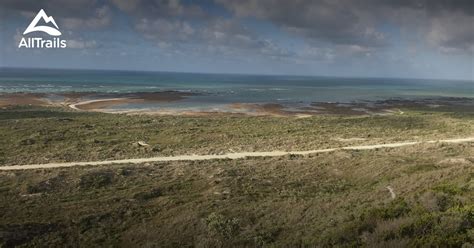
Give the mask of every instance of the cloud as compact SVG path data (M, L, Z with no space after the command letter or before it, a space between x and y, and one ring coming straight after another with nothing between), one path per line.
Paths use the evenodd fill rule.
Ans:
M425 43L421 46L428 45L444 53L462 53L467 52L472 54L474 41L474 1L466 0L454 0L450 1L440 0L417 0L411 1L405 0L399 1L392 0L381 2L378 12L385 18L400 26L408 35L422 37L418 40Z
M451 1L435 0L362 0L358 1L340 0L215 0L216 4L230 11L230 16L219 16L193 1L165 0L146 1L142 0L111 0L115 5L134 19L135 30L163 50L180 50L186 54L189 49L199 53L220 54L224 56L241 53L247 53L274 58L314 59L324 61L332 61L346 57L355 58L369 57L381 53L395 42L384 26L394 26L407 31L408 36L422 36L422 41L442 52L455 51L460 52L472 49L473 40L472 1L458 0ZM271 23L290 35L303 38L310 49L305 49L310 55L303 55L300 51L289 51L242 24L240 20L251 17Z
M474 16L460 15L450 15L446 14L432 19L429 31L426 36L429 43L437 47L441 52L452 53L467 51L471 53L471 57L474 52ZM465 23L469 23L472 25L462 25Z
M436 50L446 54L468 54L472 56L474 40L474 1L468 0L295 0L216 0L206 2L177 0L2 0L1 6L0 26L6 17L25 18L25 27L39 9L44 8L49 15L53 15L62 31L74 31L74 36L69 35L69 47L82 48L96 48L109 37L115 37L122 29L133 34L125 33L124 38L112 39L117 43L117 47L134 46L129 43L137 37L146 39L145 45L154 44L160 54L178 55L186 57L195 56L214 58L250 58L292 61L314 61L328 63L350 61L352 59L379 58L392 48L403 44L396 44L400 41L405 41L419 48ZM86 32L98 30L110 31L111 36ZM261 31L259 25L271 28L271 36ZM88 41L92 34L95 41ZM123 28L122 24L131 26Z
M79 40L69 39L67 42L67 46L68 48L79 49L96 48L97 46L97 42L94 40L89 41Z
M99 29L108 26L111 22L112 17L110 8L107 6L103 6L95 9L94 14L85 18L62 18L62 24L65 28L70 29L88 29L86 30L95 29Z
M3 11L8 14L4 18L21 15L29 19L33 17L40 9L44 9L48 15L50 15L54 17L60 28L73 29L98 29L106 27L111 23L112 13L109 6L102 1L94 0L37 0L33 1L23 0L5 0L1 3L1 7L8 11Z
M40 9L44 9L50 15L54 15L54 17L65 17L78 18L87 17L91 15L91 9L93 10L103 5L99 4L99 0L37 0L33 1L27 0L3 0L1 4L2 8L10 11L7 12L28 12L36 14Z
M293 1L279 0L216 0L217 3L223 6L239 17L252 17L271 22L287 32L306 38L311 43L319 45L325 43L329 45L361 47L371 49L382 48L389 45L391 41L387 33L380 26L391 24L398 25L401 29L408 30L412 34L424 36L429 36L430 44L446 49L469 50L473 42L472 37L474 33L473 29L474 1L468 0L364 0L357 1L341 0L297 0Z
M297 52L299 59L304 60L319 61L328 62L332 62L335 58L336 57L335 52L333 49L325 47L306 47Z
M159 18L160 19L152 19L144 18L136 22L135 29L145 37L149 39L158 41L163 42L184 42L189 41L191 37L195 32L188 22L179 20L171 20Z
M239 17L254 17L269 21L275 24L288 32L308 38L310 41L325 42L333 44L344 45L382 46L386 43L384 34L376 29L374 19L359 9L357 3L353 1L307 1L299 0L295 1L277 0L216 0Z
M171 51L175 53L179 50L184 54L200 54L207 53L211 55L224 55L253 53L253 54L278 57L285 56L286 51L270 41L262 38L256 33L243 26L237 18L225 18L221 16L212 15L208 13L202 8L190 2L183 3L177 0L164 1L166 0L148 1L136 0L131 2L120 0L113 0L117 7L129 14L134 21L134 29L145 38L151 41L161 49Z
M199 5L195 4L190 0L190 3L184 4L179 0L114 0L110 0L110 2L126 13L134 17L139 19L144 18L172 18L176 17L195 18L197 17L202 18L205 16L205 12Z
M436 16L444 12L453 12L451 13L461 12L466 15L474 15L474 2L470 0L379 0L373 0L367 3L377 6L381 6L393 9L409 9L418 10L426 12L429 16Z
M280 48L269 40L263 39L251 31L244 27L234 19L230 19L216 18L217 19L207 20L203 25L192 25L190 21L160 19L150 20L146 19L142 19L137 23L135 28L139 32L146 38L152 41L159 47L165 50L186 49L198 54L205 53L217 55L234 55L250 53L270 56L282 57L287 55L287 51Z

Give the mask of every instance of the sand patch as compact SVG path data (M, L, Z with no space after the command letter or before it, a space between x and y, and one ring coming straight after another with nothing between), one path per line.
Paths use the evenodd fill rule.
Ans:
M359 138L353 137L355 138L335 138L332 140L343 142L361 141L364 141L368 139L363 138Z
M139 103L150 103L171 102L178 101L195 94L191 93L172 91L165 91L163 92L152 92L130 93L102 93L94 95L93 96L100 99L97 99L79 102L68 105L72 108L78 110L97 110L109 108L115 106L124 104Z
M15 93L11 94L1 94L0 97L0 107L12 106L21 105L29 105L44 106L49 105L49 102L46 98L45 100L46 94L34 93Z
M70 107L77 110L89 110L102 109L118 105L130 103L143 102L143 100L137 99L118 98L115 98L111 99L103 99L86 101L73 104L70 104L69 107Z
M307 118L313 116L319 112L311 107L306 107L294 108L290 109L281 104L273 103L255 104L257 103L234 103L227 105L231 113L243 113L248 115L269 116L293 117L300 118Z

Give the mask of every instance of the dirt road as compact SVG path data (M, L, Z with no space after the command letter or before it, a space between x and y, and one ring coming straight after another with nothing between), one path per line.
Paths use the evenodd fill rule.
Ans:
M469 138L447 139L443 140L421 141L401 142L397 143L381 144L358 146L350 146L335 148L301 151L281 151L259 152L245 152L231 153L220 155L184 155L163 157L138 158L130 159L97 161L85 162L73 162L59 163L37 164L6 166L0 166L0 171L15 170L46 169L79 166L92 166L118 164L128 164L126 163L138 164L150 162L188 161L223 159L240 159L250 157L274 157L290 155L305 155L331 152L339 150L369 150L383 148L393 148L420 144L425 143L461 143L474 142L474 137L467 137Z

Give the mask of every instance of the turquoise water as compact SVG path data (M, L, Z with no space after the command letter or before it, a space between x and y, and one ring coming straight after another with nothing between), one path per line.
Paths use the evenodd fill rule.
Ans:
M173 90L200 93L183 101L172 103L160 104L161 107L195 107L216 106L231 103L261 103L304 104L314 102L344 102L382 100L395 98L408 99L446 97L474 97L474 81L402 79L370 78L344 78L293 76L270 76L184 73L115 71L81 70L8 69L0 69L0 92L43 92L48 93L71 92L145 92ZM125 105L124 108L151 108L154 104Z

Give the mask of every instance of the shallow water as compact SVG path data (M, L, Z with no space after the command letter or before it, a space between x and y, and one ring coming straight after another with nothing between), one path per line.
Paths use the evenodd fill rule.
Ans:
M381 100L397 98L404 99L432 98L441 97L474 97L474 81L438 80L404 79L369 78L344 78L322 77L290 76L229 75L223 74L172 73L164 72L95 71L91 70L50 70L28 69L0 69L0 92L46 92L50 93L71 92L147 92L171 90L195 92L199 94L178 102L164 103L124 104L113 108L126 109L162 108L203 109L221 108L230 103L279 103L289 106L304 105L313 102L347 102Z

